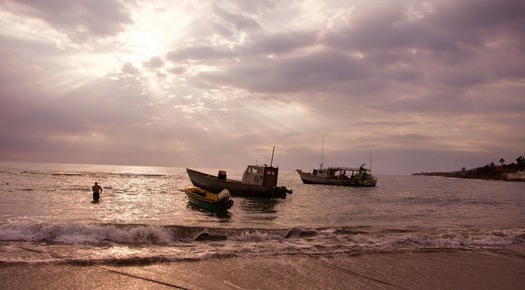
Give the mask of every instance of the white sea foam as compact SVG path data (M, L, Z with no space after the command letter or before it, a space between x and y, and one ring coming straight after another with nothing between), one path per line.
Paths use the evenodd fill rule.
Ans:
M515 245L524 245L525 229L481 230L464 230L444 229L421 232L417 231L409 232L364 232L354 233L332 229L311 229L299 227L288 230L240 229L191 228L183 227L143 225L53 224L18 222L0 225L0 241L50 242L68 244L87 244L108 243L146 245L163 245L178 242L209 242L226 240L244 243L257 242L293 242L306 247L310 245L328 247L355 247L375 249L416 248L434 248L467 249L505 247Z
M167 243L173 240L170 234L165 228L154 226L139 226L119 227L111 225L102 225L66 224L4 224L0 225L0 240L5 241L35 241L56 242L69 244L84 243L96 243L105 241L109 241L119 243L140 244L147 243Z
M474 231L462 230L439 230L432 232L389 233L361 234L347 236L348 240L357 246L373 248L382 248L386 249L393 248L432 248L455 249L501 248L518 244L524 244L525 228L514 229Z
M244 231L239 235L233 236L230 238L231 240L240 241L254 242L255 241L266 241L275 240L280 241L284 239L281 235L258 231L259 230L255 230L253 231Z
M524 248L525 229L510 229L494 231L438 230L431 232L376 232L351 234L344 231L321 229L291 229L287 232L308 232L306 236L294 235L286 237L280 231L257 229L220 230L222 229L165 227L137 225L93 225L63 224L49 225L45 224L17 225L2 224L0 228L0 250L3 254L0 261L6 263L77 262L86 263L114 263L120 261L126 263L145 263L153 261L169 261L237 256L260 256L280 254L312 254L316 255L333 254L349 252L354 253L404 251L415 251L423 249L449 250L504 249L511 247ZM181 240L180 233L186 233Z

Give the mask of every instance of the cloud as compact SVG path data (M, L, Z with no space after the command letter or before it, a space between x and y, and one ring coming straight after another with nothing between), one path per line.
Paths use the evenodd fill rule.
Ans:
M208 60L220 60L226 58L231 58L234 54L230 49L223 47L217 47L209 46L200 45L196 46L189 46L181 48L171 51L167 54L167 58L174 63L184 63L188 61L195 61L200 62Z
M501 40L507 43L516 40L523 20L519 13L524 10L523 6L512 0L504 3L491 1L443 1L419 5L409 1L379 1L368 7L364 7L364 14L357 7L351 14L341 20L343 24L339 30L325 32L327 44L347 50L354 50L366 52L414 49L430 53L440 61L453 60L460 60L479 49L491 44L493 40Z
M113 36L125 30L126 25L133 23L126 7L120 1L112 0L89 0L69 1L65 0L47 1L39 1L11 0L4 3L3 8L12 13L43 21L56 30L66 34L73 42L82 42L91 37L104 37Z
M404 173L445 170L486 164L500 159L513 160L520 155L524 142L517 132L523 132L525 101L522 96L525 73L523 22L524 6L516 1L339 1L226 1L173 2L172 1L4 1L0 3L0 127L2 160L23 160L243 168L247 162L264 160L273 146L277 144L279 165L291 169L318 166L321 135L326 135L326 164L357 165L368 162L369 150L374 152L374 166L380 173Z
M249 55L253 54L256 55L260 54L267 55L275 54L280 55L290 53L302 48L307 48L316 45L317 36L315 31L291 31L291 32L262 35L259 36L250 43L245 50Z
M159 57L157 56L153 56L155 57L151 57L148 61L144 62L144 67L152 69L159 68L161 68L164 64L163 60Z
M127 62L123 65L122 70L122 72L127 73L125 74L135 75L139 73L139 69L132 64L133 63Z
M226 85L241 88L254 92L280 93L289 92L294 92L307 89L314 90L320 89L329 86L333 83L359 79L366 75L366 69L359 60L344 55L336 51L321 51L317 53L280 60L267 59L266 62L259 61L256 63L245 63L236 64L226 67L223 71L211 72L204 72L199 75L206 81L215 83L218 85Z
M223 8L217 5L213 5L213 11L216 16L226 24L234 29L238 31L250 30L255 29L259 29L260 27L257 21L249 16L245 15L242 13L234 13L230 12Z

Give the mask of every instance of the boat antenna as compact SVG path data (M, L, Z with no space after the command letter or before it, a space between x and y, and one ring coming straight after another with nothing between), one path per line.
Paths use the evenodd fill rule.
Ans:
M370 171L372 171L372 153L370 148Z
M275 146L273 146L272 153L271 162L270 167L274 167L271 165L273 165L273 161L274 155Z
M320 169L323 169L324 155L324 133L322 136L322 154L321 158Z

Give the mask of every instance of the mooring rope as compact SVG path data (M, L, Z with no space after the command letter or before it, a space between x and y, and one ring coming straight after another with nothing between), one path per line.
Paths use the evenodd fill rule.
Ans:
M350 274L376 282L396 288L401 289L407 290L409 289L389 283L378 279L352 270L346 267L343 267L329 262L321 259L318 257L308 253L290 244L285 241L282 241L283 244L292 249L298 252L303 255L307 256L315 260L330 266L339 270L341 270ZM238 219L243 222L244 222L242 218L238 216L238 212L232 207L236 214L230 213L233 217Z
M283 242L283 244L297 251L302 254L314 259L320 262L328 265L332 267L357 276L386 285L390 286L395 288L408 290L408 288L406 288L389 283L375 278L364 274L359 273L348 268L337 265L321 259L317 257L305 252L300 249L293 246L285 242Z
M158 284L166 286L177 289L190 290L190 289L178 285L157 280L145 277L143 277L117 270L98 265L92 265L92 267L118 274L132 278L138 279ZM22 246L17 246L21 249L32 252L51 255L54 258L68 262L73 263L78 263L78 261L73 260L55 253L53 252L48 252L30 248Z

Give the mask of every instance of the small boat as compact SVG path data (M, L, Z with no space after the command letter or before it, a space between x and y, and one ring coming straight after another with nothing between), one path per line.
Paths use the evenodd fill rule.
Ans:
M370 169L365 169L363 164L360 168L340 167L329 167L325 169L322 168L313 170L312 173L303 171L299 169L297 171L300 176L303 183L306 184L323 184L328 185L351 186L356 186L371 187L376 186L377 178L373 177Z
M284 198L288 194L294 193L293 191L288 189L284 186L277 186L278 172L278 168L265 165L248 165L243 175L242 181L228 179L227 176L226 171L220 170L217 175L212 175L187 168L188 175L192 183L196 186L212 192L219 192L224 189L227 189L232 195L252 197L257 197L272 198L279 197Z
M213 193L197 187L186 187L185 192L188 198L190 203L212 211L226 211L232 207L234 203L234 201L230 199L230 195L229 191L225 189L218 193Z

